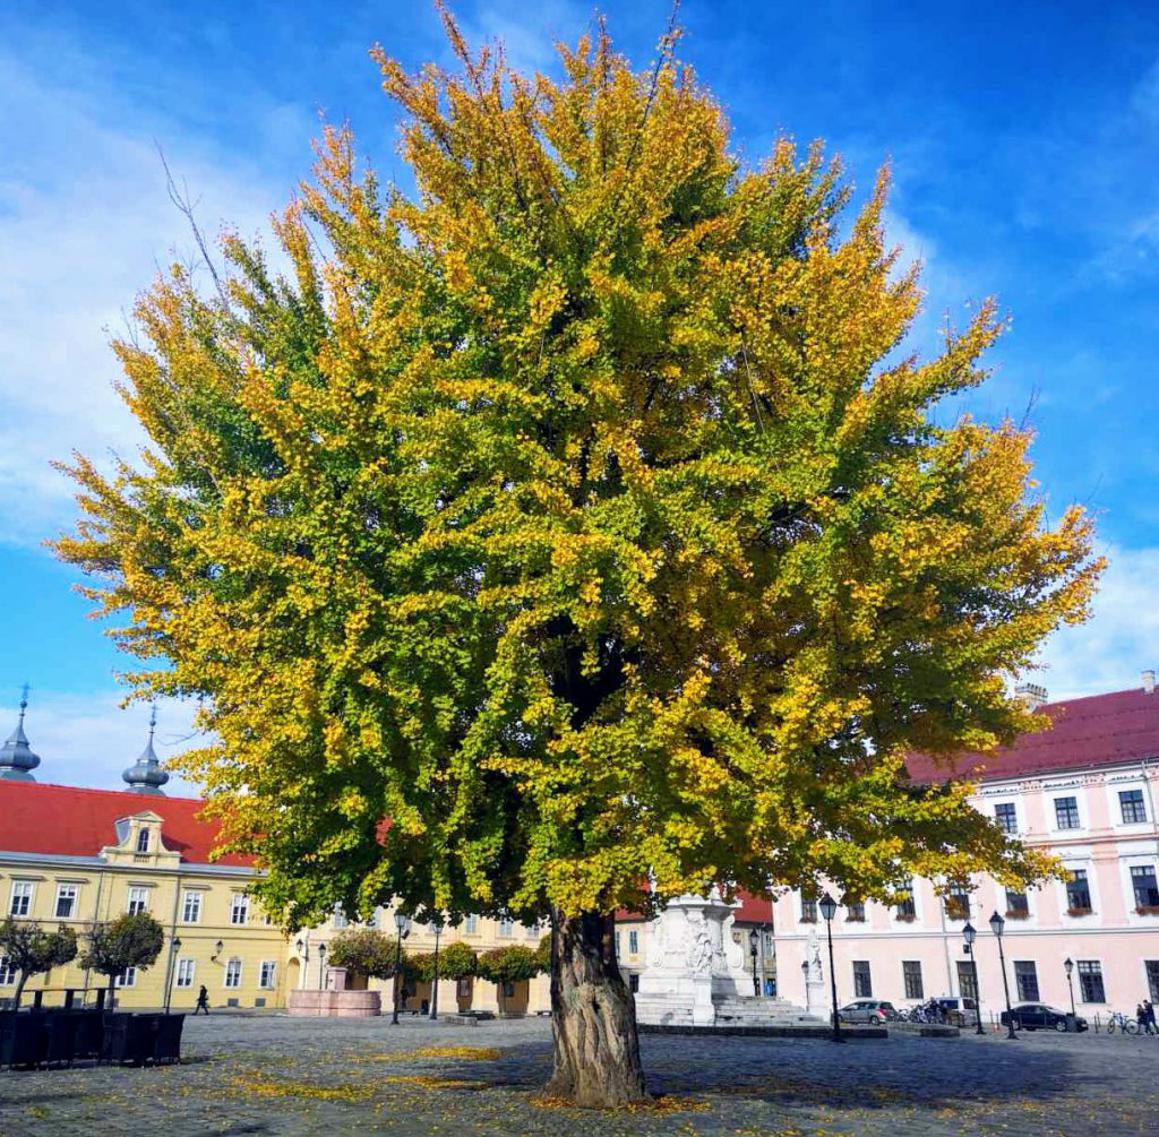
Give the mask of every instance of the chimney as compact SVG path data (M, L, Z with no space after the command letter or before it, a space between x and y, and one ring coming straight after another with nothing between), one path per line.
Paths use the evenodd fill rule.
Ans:
M1023 699L1031 709L1037 709L1047 702L1048 694L1046 688L1038 684L1024 683L1015 687L1015 695Z
M1142 684L1144 693L1150 695L1154 693L1155 687L1155 671L1151 669L1142 670Z

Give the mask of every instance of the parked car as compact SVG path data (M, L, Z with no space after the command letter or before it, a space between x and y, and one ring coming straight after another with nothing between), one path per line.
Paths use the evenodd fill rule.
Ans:
M1015 1028L1030 1031L1041 1029L1052 1029L1062 1033L1067 1030L1068 1012L1040 1003L1021 1003L1012 1008L1012 1012ZM1076 1016L1076 1029L1081 1032L1088 1029L1087 1019ZM1008 1025L1011 1014L1003 1010L999 1020L1003 1026Z
M975 1026L978 1021L978 1010L976 1001L972 998L947 996L948 997L936 997L933 1001L940 1010L942 1017L946 1023L958 1026Z
M878 1025L888 1021L898 1021L899 1015L892 1002L871 999L858 999L839 1009L839 1017L841 1021L853 1024L864 1023Z

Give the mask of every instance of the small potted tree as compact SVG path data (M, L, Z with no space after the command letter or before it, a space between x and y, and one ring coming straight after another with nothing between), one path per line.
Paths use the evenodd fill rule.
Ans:
M159 922L147 912L121 915L110 921L93 925L88 933L88 947L81 961L82 966L107 977L108 1007L114 1009L116 979L131 968L146 970L157 960L164 942L164 931Z
M19 974L13 998L13 1009L19 1009L23 991L27 981L31 976L47 972L53 967L68 963L76 957L78 949L76 933L71 929L63 926L55 931L47 931L38 922L8 918L0 926L0 954L7 957L10 964Z
M511 945L493 949L478 956L478 972L481 977L495 983L499 990L500 1015L507 1015L507 1000L515 983L531 979L542 971L540 951L520 945Z

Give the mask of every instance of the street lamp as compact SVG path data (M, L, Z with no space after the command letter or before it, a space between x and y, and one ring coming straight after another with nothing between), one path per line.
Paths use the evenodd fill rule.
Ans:
M976 958L973 952L973 947L976 937L976 930L968 920L963 929L966 955L970 956L974 978L976 1013L977 1020L976 1032L979 1036L984 1034L982 1023L982 1009L980 994L980 987L979 970ZM965 1010L963 996L963 1011Z
M1072 1018L1076 1017L1072 976L1074 965L1073 960L1068 957L1064 962L1064 967L1068 983Z
M394 994L392 1020L392 1025L398 1025L402 975L402 940L408 936L411 928L411 919L399 911L395 911L394 918L397 934L396 963L394 981Z
M833 1012L833 1042L844 1042L845 1040L841 1032L840 1019L838 1009L836 979L835 975L832 933L832 922L838 906L830 894L826 892L819 902L819 907L826 922L831 984L831 992Z
M214 952L211 956L211 962L216 961L224 949L224 945L223 941L219 939L214 946Z
M325 972L325 957L327 949L325 943L320 943L318 947L319 965L319 970L318 989L323 990Z
M759 935L757 930L754 928L749 931L749 941L752 964L753 985L754 997L760 997L760 987L758 973L758 957Z
M1017 1037L1014 1026L1014 1018L1011 1006L1007 974L1006 972L1002 942L1002 937L1005 925L1005 919L995 910L989 921L992 930L998 942L1008 1022L1008 1039L1014 1041Z
M176 953L180 949L182 941L175 936L171 939L167 973L164 1010L166 1015L170 1013L171 1000L173 980L173 970Z
M438 971L439 957L439 941L442 924L441 917L436 916L431 922L434 931L433 978L432 982L429 1017L432 1021L437 1020L437 1007L439 975Z
M295 945L298 956L302 957L303 965L300 973L299 982L299 989L305 989L308 976L308 968L310 956L308 942L299 937Z

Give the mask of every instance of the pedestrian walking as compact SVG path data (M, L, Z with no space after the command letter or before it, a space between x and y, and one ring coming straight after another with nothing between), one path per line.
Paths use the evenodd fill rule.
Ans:
M1140 1019L1140 1024L1147 1034L1153 1035L1159 1032L1157 1028L1155 1008L1149 999L1143 1002L1142 1007L1143 1015Z
M209 1013L208 991L205 985L201 985L199 991L194 1014L195 1015L203 1011L207 1016Z

